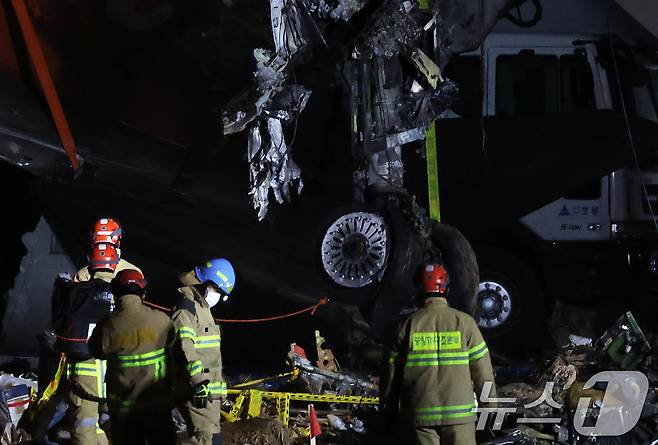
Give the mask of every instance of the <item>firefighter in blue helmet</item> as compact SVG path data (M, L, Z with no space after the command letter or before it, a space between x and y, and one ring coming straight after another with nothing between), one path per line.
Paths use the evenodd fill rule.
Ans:
M231 293L235 283L235 271L228 260L222 258L211 260L180 276L180 281L183 285L179 290L181 297L172 316L177 336L177 351L178 360L182 365L179 374L185 377L181 383L185 397L181 412L187 424L188 438L182 443L198 445L222 444L220 432L220 411L221 399L225 397L227 389L222 376L221 343L221 328L215 322L210 309L220 301L226 301Z

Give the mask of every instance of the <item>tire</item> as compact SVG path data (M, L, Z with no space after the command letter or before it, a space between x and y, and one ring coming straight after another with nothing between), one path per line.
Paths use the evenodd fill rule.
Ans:
M532 269L515 256L501 249L488 249L477 253L480 275L476 304L477 306L473 314L483 334L490 345L496 349L511 352L524 352L539 349L544 324L545 310L544 295L538 279ZM485 314L484 309L496 307ZM498 318L491 318L495 313L500 314ZM490 304L495 300L497 304Z
M400 314L400 310L410 305L419 292L415 281L418 267L429 258L417 238L415 233L400 213L391 211L389 216L396 243L393 248L387 272L384 277L383 285L369 315L373 332L378 336L385 332L390 321L394 321ZM440 252L450 277L450 292L448 298L452 307L468 313L472 313L479 281L477 260L474 250L464 236L456 228L443 224L433 223L431 237L436 249Z
M432 241L441 253L450 278L450 291L448 298L452 307L467 313L472 314L475 307L479 281L478 265L476 255L470 244L460 231L450 225L435 223L432 228Z

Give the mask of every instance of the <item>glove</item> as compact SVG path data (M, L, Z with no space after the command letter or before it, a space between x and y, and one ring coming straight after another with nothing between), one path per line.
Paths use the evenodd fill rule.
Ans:
M67 272L62 272L58 273L58 278L59 278L66 281L72 281L71 275Z
M208 389L209 380L205 380L197 385L192 389L194 390L192 399L192 403L194 407L199 408L205 408L207 405L209 394L209 387Z

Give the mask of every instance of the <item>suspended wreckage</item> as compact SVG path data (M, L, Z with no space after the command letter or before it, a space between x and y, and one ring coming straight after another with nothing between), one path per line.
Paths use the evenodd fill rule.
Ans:
M473 308L477 287L477 265L473 251L458 230L450 230L450 236L440 238L445 245L437 245L432 236L434 224L403 186L402 146L424 140L429 126L450 104L457 91L455 84L443 76L440 66L447 63L453 27L444 20L439 11L439 2L435 2L434 9L420 8L417 2L396 0L369 2L365 0L270 0L274 52L255 49L256 68L253 86L230 102L222 113L224 135L248 130L248 159L250 163L251 199L261 221L268 212L270 189L278 203L290 200L292 189L302 190L301 172L290 156L292 143L286 143L282 127L292 123L304 109L311 92L302 86L288 83L296 66L304 62L315 49L330 46L322 33L329 22L338 21L364 23L349 41L339 43L347 48L342 63L342 74L351 105L351 151L358 167L353 176L354 201L353 210L339 215L328 224L319 250L323 270L334 284L348 290L370 289L373 282L383 283L389 260L394 259L396 282L412 282L413 271L421 262L430 259L443 259L454 273L454 284L462 293L453 296L460 308L469 311ZM384 310L381 303L371 311L388 310L409 304L414 290L402 285L407 294ZM366 290L355 301L372 301L375 290ZM458 253L453 247L457 243L463 248ZM453 258L447 258L446 251L454 251Z
M176 273L199 260L219 254L234 259L243 285L267 289L283 299L312 300L322 297L359 307L368 320L371 332L379 336L416 292L412 274L423 260L441 257L452 275L452 303L466 311L472 308L478 284L477 262L469 244L456 229L431 221L404 184L403 145L420 144L433 120L446 108L457 88L440 72L452 53L477 48L509 0L443 0L430 2L431 10L421 10L416 2L395 0L270 0L272 48L254 50L256 66L253 85L224 106L222 121L224 134L246 133L250 180L249 195L260 220L266 218L271 199L283 204L303 190L302 172L291 151L317 149L309 164L322 174L308 180L306 199L299 199L285 211L272 213L265 224L257 223L240 187L242 158L234 146L240 138L227 138L216 148L199 147L208 141L193 129L214 117L214 110L200 108L195 98L212 96L211 88L192 81L192 67L180 63L178 50L170 54L156 44L163 39L147 39L156 46L147 48L180 71L181 79L154 89L157 97L171 91L196 91L185 118L195 125L177 129L194 137L184 144L172 143L164 130L181 119L176 101L148 101L140 94L126 103L148 115L153 107L161 107L162 125L148 131L121 113L111 123L68 106L66 112L76 124L74 153L82 166L72 176L70 152L61 148L62 138L53 126L52 115L21 79L0 78L0 117L0 159L34 175L34 192L44 204L43 216L73 262L83 258L87 243L77 236L86 232L89 221L101 215L114 214L131 232L124 251L153 275L153 295L167 295ZM339 138L321 141L322 148L301 146L308 138L295 139L298 118L312 99L309 74L298 69L303 63L322 68L319 83L331 82L326 67L335 67L351 106L326 108L343 111L350 128ZM257 46L256 39L237 46L223 37L239 34L225 22L195 40L198 26L177 16L178 36L206 65L201 66L225 83L241 82L241 71L224 72L230 59L214 60L213 55ZM49 293L18 290L14 299L18 319L34 312L35 296ZM46 290L53 284L49 275L35 266L19 282L41 282ZM153 61L143 69L142 75L170 72ZM91 38L70 41L75 55L80 44L93 47ZM25 324L34 329L47 324L45 318ZM334 152L345 158L355 162L336 162ZM125 91L115 84L109 91ZM34 339L33 331L21 336ZM126 76L107 76L114 81ZM213 125L201 128L212 133Z

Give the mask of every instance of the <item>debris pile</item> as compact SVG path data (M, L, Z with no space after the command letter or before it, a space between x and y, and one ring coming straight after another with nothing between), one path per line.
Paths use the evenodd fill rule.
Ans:
M31 375L17 377L3 372L0 376L0 445L6 445L23 443L31 439L29 434L18 427L19 422L31 402L32 396L37 391L37 382L33 379Z
M645 336L632 314L627 312L596 340L576 335L561 336L569 340L553 356L539 364L530 362L517 366L497 367L498 393L498 409L495 416L484 420L480 417L480 425L486 425L484 433L488 438L487 444L547 444L551 443L574 444L636 443L640 444L653 443L658 439L658 364L656 352L650 348L656 339L652 334Z
M229 391L229 398L222 410L222 416L228 423L224 430L226 444L274 444L307 443L310 433L316 431L321 444L324 439L337 440L339 444L344 436L356 435L364 436L367 432L366 418L376 413L378 401L378 387L373 378L361 376L341 369L331 350L327 347L324 339L316 330L317 361L313 363L302 348L293 343L287 356L287 362L293 371L275 376L232 385Z
M257 417L228 424L223 427L224 444L229 445L240 445L244 444L259 445L293 445L295 436L291 429L287 428L277 419Z

